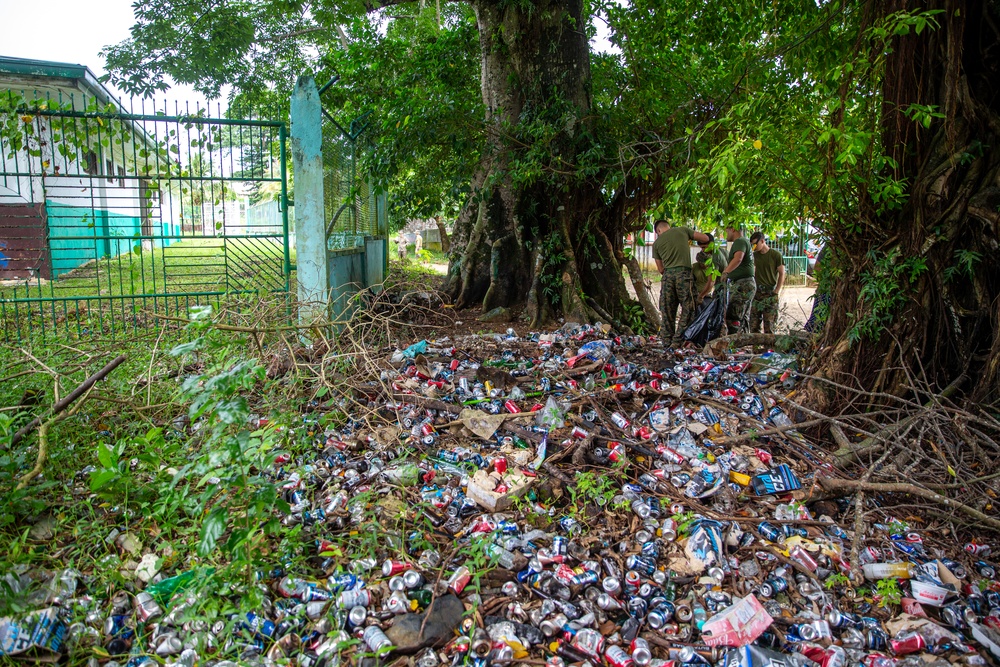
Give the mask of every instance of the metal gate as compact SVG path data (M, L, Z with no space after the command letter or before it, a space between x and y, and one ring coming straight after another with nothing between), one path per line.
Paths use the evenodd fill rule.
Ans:
M7 92L0 94L0 334L7 341L61 334L114 336L158 321L155 315L184 316L193 304L220 303L236 295L290 295L293 260L289 229L285 122L213 116L205 109L165 108L124 109L120 103L102 103L84 96L44 97Z

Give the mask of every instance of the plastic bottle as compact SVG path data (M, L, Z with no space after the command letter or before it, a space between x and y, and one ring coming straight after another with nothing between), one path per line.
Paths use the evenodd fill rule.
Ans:
M196 579L202 579L211 576L215 570L214 568L200 569L190 570L170 578L164 579L147 587L144 592L149 593L158 604L164 604L170 600L176 592L182 590L188 586Z
M912 577L914 568L912 564L907 562L899 562L895 563L873 563L865 564L862 568L866 579L872 580L896 578L907 579Z
M419 483L422 472L418 466L412 463L404 463L404 464L387 468L381 471L383 478L390 483L402 486L414 486Z
M514 569L516 562L516 555L512 552L498 544L489 544L485 550L495 564L504 569L510 570Z

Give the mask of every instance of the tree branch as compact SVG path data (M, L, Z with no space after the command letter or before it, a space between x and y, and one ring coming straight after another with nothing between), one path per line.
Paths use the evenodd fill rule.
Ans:
M104 378L125 360L125 356L121 355L106 365L96 373L88 378L65 397L54 405L45 417L57 415L65 410L74 402L86 393L99 381ZM38 416L14 434L10 442L10 447L14 447L18 442L42 423L43 416Z

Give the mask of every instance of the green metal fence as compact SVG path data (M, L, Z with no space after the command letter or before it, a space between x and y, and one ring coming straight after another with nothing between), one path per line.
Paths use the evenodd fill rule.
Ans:
M223 118L220 110L212 117L207 110L160 106L127 110L119 103L101 103L81 95L61 96L9 91L0 93L0 336L9 341L60 334L113 336L158 322L154 314L182 317L193 304L220 303L232 295L289 294L293 258L288 233L286 125L280 121Z
M808 238L808 227L803 223L790 230L778 235L768 244L782 253L784 260L787 274L791 277L804 277L808 270L808 257L806 253Z
M328 248L332 250L353 248L364 245L366 238L387 238L386 227L380 219L377 194L359 163L364 145L344 134L342 128L328 120L323 127L324 203L327 226Z

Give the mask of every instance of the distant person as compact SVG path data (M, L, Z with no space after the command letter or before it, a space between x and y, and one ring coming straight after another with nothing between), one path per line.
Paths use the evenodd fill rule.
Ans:
M690 241L711 241L713 237L683 226L672 226L667 220L657 220L654 227L657 237L653 244L652 251L657 270L662 275L660 299L661 323L660 333L664 344L673 347L679 347L682 342L682 335L694 314L694 299ZM680 312L680 324L678 329L677 320L678 308Z
M414 244L415 250L415 255L416 259L420 260L420 251L421 253L423 243L422 234L418 231L416 235Z
M817 287L813 297L813 302L810 315L803 328L809 333L820 333L828 318L831 299L830 289L829 268L826 263L830 261L827 248L825 244L817 255L813 275L817 282Z
M406 259L407 251L407 245L405 236L402 234L400 234L397 239L397 252L400 263Z
M700 307L707 295L711 293L714 280L709 271L709 265L711 261L711 257L704 251L699 251L695 261L692 265L692 273L695 297L694 304L696 309Z
M730 334L747 332L749 328L750 311L756 290L754 259L751 245L743 235L742 231L737 223L729 223L726 227L726 239L732 244L728 256L729 260L720 280L730 283L730 297L726 318L727 329Z
M785 281L786 273L782 254L778 250L770 248L764 235L758 231L751 235L750 242L753 249L753 257L757 289L752 305L750 317L750 330L754 333L760 333L762 323L764 333L774 334L779 310L779 295Z
M701 242L697 243L707 258L704 263L706 276L706 282L696 289L696 302L700 303L706 298L714 295L714 289L721 275L728 263L723 244L717 241L711 243Z

